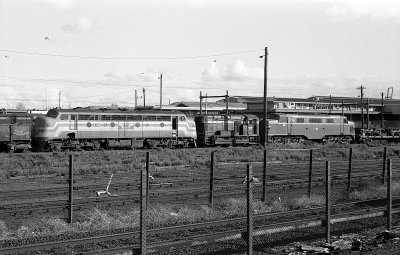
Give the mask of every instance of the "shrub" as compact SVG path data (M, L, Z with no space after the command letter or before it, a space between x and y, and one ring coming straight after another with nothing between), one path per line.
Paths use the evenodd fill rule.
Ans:
M325 197L323 196L312 195L311 197L305 196L307 195L302 195L301 197L294 199L293 200L290 205L291 208L294 209L300 209L311 208L320 206L325 205Z
M0 240L5 239L8 237L9 233L9 231L4 221L0 221Z

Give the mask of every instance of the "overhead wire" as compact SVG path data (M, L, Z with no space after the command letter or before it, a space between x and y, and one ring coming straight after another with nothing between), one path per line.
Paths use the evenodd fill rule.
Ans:
M21 51L2 49L0 49L0 52L4 52L18 54L32 55L43 56L53 57L70 58L87 59L106 60L170 60L189 59L204 58L217 57L243 54L262 51L262 49L240 51L216 54L202 55L189 56L169 57L112 57L92 56L72 55L54 54L37 52Z

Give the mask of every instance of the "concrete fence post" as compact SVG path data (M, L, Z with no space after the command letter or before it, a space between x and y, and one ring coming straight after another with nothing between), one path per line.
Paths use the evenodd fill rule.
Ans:
M211 208L213 208L214 200L214 179L215 161L215 154L214 150L211 154L211 161L210 172L209 189L209 204Z
M71 223L73 222L73 189L74 181L73 168L74 170L73 163L73 155L69 155L69 197L68 201L69 209L69 213L68 222Z
M326 164L326 216L325 220L326 226L326 243L330 243L331 241L331 226L330 222L331 216L331 175L330 162L327 161Z
M309 158L310 156L309 167L309 174L308 191L308 197L311 197L312 180L313 163L313 151L314 150L310 149L310 154Z
M347 190L348 194L350 192L351 186L351 180L352 164L352 155L353 150L352 149L354 148L350 148L349 155L348 173Z
M385 183L385 175L386 169L387 153L387 147L384 147L383 157L383 161L382 176L382 185L386 184Z
M252 165L248 164L247 167L247 179L246 183L247 187L246 189L247 193L247 253L248 255L252 255L253 253L253 197L252 182L253 180Z
M147 247L146 240L147 242L146 235L146 229L147 201L147 193L148 173L147 175L148 170L148 166L150 154L150 152L146 152L146 168L143 170L141 170L140 183L140 202L141 200L140 207L140 253L141 255L145 255L146 253Z
M150 170L150 152L147 152L146 155L146 185L146 195L145 193L146 199L146 208L148 207L150 195L149 192L149 186Z
M392 185L392 163L391 159L388 159L387 164L387 230L390 231L392 230L392 189L391 191Z

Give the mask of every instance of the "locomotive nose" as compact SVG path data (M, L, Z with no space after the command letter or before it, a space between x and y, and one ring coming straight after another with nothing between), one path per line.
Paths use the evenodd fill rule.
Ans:
M47 136L47 129L50 125L49 121L46 117L38 116L34 121L31 132L32 136L32 140L45 140Z

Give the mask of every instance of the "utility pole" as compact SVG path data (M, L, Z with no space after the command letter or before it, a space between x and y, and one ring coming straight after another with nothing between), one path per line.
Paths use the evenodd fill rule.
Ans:
M159 78L160 80L160 109L162 112L162 82L163 76L161 73Z
M59 90L59 95L58 93L59 97L59 109L61 109L61 90Z
M48 70L46 70L46 81L45 79L46 87L46 112L48 109L48 78L47 80L48 76L47 78L48 74ZM48 54L48 43L50 39L50 38L46 36L47 37L44 37L45 42L46 40L46 54ZM48 63L47 64L48 66Z
M5 56L6 62L5 60L6 66L6 87L5 91L6 99L6 105L7 103L5 112L7 115L7 109L9 108L8 101L8 93L7 93L9 85L9 62L8 64L9 57L10 56L6 55Z
M356 88L360 90L361 102L361 120L362 124L361 122L362 126L361 127L363 133L364 125L364 103L363 101L364 91L362 90L367 89L361 85L359 88Z
M229 98L228 90L227 89L225 98L226 102L226 113L228 116L229 112L229 106L228 102Z
M145 98L146 96L145 92L145 88L143 88L143 95L144 109L146 106L146 102Z
M135 90L135 109L137 109L137 101L138 97L137 94L137 90Z
M260 58L263 58L264 56L264 84L263 103L263 113L264 129L262 132L264 135L264 139L265 140L261 141L265 148L268 142L268 134L267 115L267 65L268 51L268 47L265 47L265 52L263 56L260 56Z
M200 100L199 104L200 102L200 115L202 115L202 102L203 96L202 95L202 91L200 91L200 98L199 96Z
M384 103L384 92L382 92L381 95L381 129L385 128L384 127L384 117L383 113Z
M367 98L367 104L366 108L367 116L367 129L369 129L369 98Z

